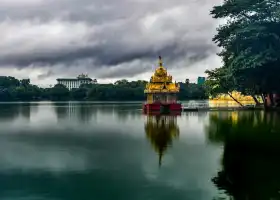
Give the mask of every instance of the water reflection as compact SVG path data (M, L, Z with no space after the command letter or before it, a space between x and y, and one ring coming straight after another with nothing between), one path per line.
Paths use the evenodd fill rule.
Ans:
M75 119L83 123L88 123L93 118L97 118L97 115L100 114L109 116L113 116L116 115L119 121L123 122L127 121L130 117L133 118L141 118L141 115L139 115L139 112L135 112L135 105L127 105L105 104L101 105L97 104L86 104L74 102L68 102L60 103L62 102L57 102L53 104L55 109L56 115L58 120L64 120L68 119L71 120Z
M218 113L212 113L210 116L210 122L206 129L209 141L216 143L220 143L224 145L224 149L222 157L222 168L212 180L217 187L236 200L251 200L249 199L256 200L280 199L280 162L279 158L280 150L280 117L279 113L247 112L222 112Z
M219 146L205 143L204 124L203 116L208 120L208 114L202 116L197 113L193 113L187 117L165 116L161 115L143 116L141 112L141 105L98 104L92 103L65 102L59 103L44 102L39 104L38 113L37 107L32 105L23 108L23 105L14 105L7 110L11 115L1 115L6 121L1 125L0 134L0 199L11 199L15 200L32 199L58 200L119 199L144 199L209 200L218 193L210 179L215 175L221 150ZM22 116L30 117L29 121L22 120ZM159 169L157 163L161 164L161 159L164 166Z
M162 158L164 154L167 150L172 144L173 139L178 138L180 132L179 128L177 124L177 115L147 115L147 120L145 126L146 137L149 139L153 147L158 154L159 156L159 166L161 166L162 162Z
M56 114L58 120L64 120L66 119L73 120L75 119L80 121L78 122L87 123L91 120L94 115L96 115L97 111L96 107L90 105L79 103L72 102L62 103L57 102L53 104L55 105L54 106Z
M0 122L12 121L20 117L21 117L27 120L30 120L31 112L35 113L38 109L38 104L34 103L25 103L17 104L1 103L0 106Z

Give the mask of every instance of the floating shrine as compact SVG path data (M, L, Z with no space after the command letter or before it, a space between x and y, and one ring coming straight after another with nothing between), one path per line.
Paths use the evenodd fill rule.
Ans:
M172 81L172 76L167 74L167 70L163 67L163 65L161 57L159 57L159 65L155 71L153 76L151 78L149 83L147 83L146 88L144 92L147 96L147 101L143 106L144 112L157 111L163 112L176 111L181 111L182 109L182 105L177 100L177 93L179 93L180 88L179 84L175 82L174 84Z

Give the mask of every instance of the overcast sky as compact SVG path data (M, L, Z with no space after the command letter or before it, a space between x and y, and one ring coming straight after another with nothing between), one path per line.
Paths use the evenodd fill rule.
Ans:
M165 66L177 81L184 80L189 77L192 82L196 80L197 76L204 75L205 69L218 67L222 61L216 55L218 50L212 39L219 22L211 17L209 13L213 6L220 4L222 0L83 0L0 0L0 75L9 75L19 78L30 78L32 83L41 85L54 84L57 77L75 77L81 73L86 73L93 78L97 78L99 82L109 82L125 78L129 80L136 79L149 79L157 63L157 55L162 55Z

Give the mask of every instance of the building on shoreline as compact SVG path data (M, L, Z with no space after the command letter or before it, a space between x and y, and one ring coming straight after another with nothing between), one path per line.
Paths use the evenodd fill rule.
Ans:
M198 77L197 80L197 84L199 85L203 85L206 80L206 78L204 77Z
M70 90L75 88L79 88L81 85L86 84L96 84L97 82L97 81L95 78L94 80L88 77L88 75L82 74L80 75L76 78L58 78L57 80L57 84L61 84L68 88Z

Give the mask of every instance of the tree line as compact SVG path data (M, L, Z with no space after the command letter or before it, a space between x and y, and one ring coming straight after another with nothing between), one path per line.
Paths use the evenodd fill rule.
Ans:
M80 88L69 90L63 85L57 84L52 87L48 88L41 88L35 85L30 84L30 80L27 79L19 80L13 77L3 76L0 79L0 101L38 101L42 100L59 101L65 101L74 100L78 101L82 100L97 101L143 101L147 98L144 93L144 88L146 87L147 81L140 80L136 81L119 80L114 83L108 84L89 84L81 85ZM201 85L190 83L180 83L181 87L178 97L180 100L201 99L208 99L205 88Z
M208 94L212 95L216 95L220 93L229 93L235 90L239 91L246 95L251 95L257 103L256 96L262 96L265 108L279 106L279 98L275 98L275 94L279 95L280 91L280 4L279 0L225 0L221 5L215 6L211 12L212 18L226 20L226 23L221 24L217 30L217 33L212 40L222 49L218 55L222 58L223 64L214 70L207 70L208 78L206 82L208 90Z

